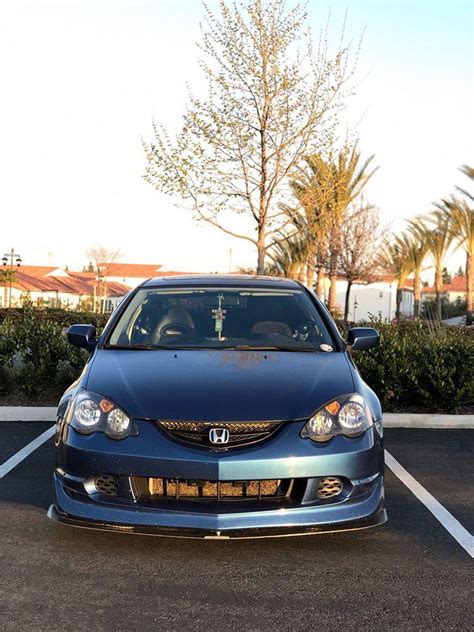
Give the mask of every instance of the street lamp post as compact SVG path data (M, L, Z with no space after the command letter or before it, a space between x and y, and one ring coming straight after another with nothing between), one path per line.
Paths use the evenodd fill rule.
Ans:
M5 253L2 259L3 266L7 266L8 263L10 272L9 277L9 303L8 305L11 309L12 297L13 273L14 265L15 265L19 268L22 262L21 258L19 254L14 252L13 247L9 253Z
M101 299L101 294L105 294L105 280L104 276L99 269L96 275L96 285L94 285L94 312L101 313L102 311L101 307L103 303ZM104 283L104 287L101 292L102 283Z
M393 287L393 283L391 282L389 286L389 297L388 316L388 321L390 324L391 320L392 300Z

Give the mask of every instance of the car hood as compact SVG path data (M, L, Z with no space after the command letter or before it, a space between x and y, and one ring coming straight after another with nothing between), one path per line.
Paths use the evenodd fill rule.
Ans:
M179 351L153 350L146 351L101 349L97 351L89 367L86 388L111 399L131 416L144 419L182 419L200 421L239 421L304 419L310 416L323 404L340 395L353 392L354 388L348 361L342 352L331 353L192 350Z

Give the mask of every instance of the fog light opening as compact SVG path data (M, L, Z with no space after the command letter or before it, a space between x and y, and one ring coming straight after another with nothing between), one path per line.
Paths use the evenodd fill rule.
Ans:
M109 496L114 497L118 496L119 489L118 488L118 483L115 477L110 475L101 475L94 478L94 485L97 491L102 494Z
M339 478L333 477L327 477L320 480L317 493L318 498L322 500L332 498L338 496L342 492L343 486L342 482Z

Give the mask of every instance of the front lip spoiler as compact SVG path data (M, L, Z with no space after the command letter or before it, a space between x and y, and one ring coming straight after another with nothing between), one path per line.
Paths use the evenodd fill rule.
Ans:
M302 527L295 526L287 527L263 528L249 528L228 530L224 531L200 529L161 527L153 527L137 525L132 526L77 518L58 511L55 505L50 505L47 516L54 521L66 525L80 528L163 537L169 537L191 539L207 539L218 540L241 539L250 539L312 535L350 531L354 531L379 526L387 522L387 514L385 508L363 520L325 525Z

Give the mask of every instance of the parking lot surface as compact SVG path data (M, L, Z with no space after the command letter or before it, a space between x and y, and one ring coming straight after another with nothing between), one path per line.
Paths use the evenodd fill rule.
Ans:
M0 479L0 630L179 630L267 629L474 630L472 602L472 559L447 530L389 469L386 476L388 524L373 530L292 538L230 541L179 540L75 529L50 522L45 515L51 499L51 475L53 468L53 439L49 439ZM472 534L474 486L473 473L474 431L386 430L385 447L402 466ZM0 465L48 428L45 423L1 422L0 427Z

